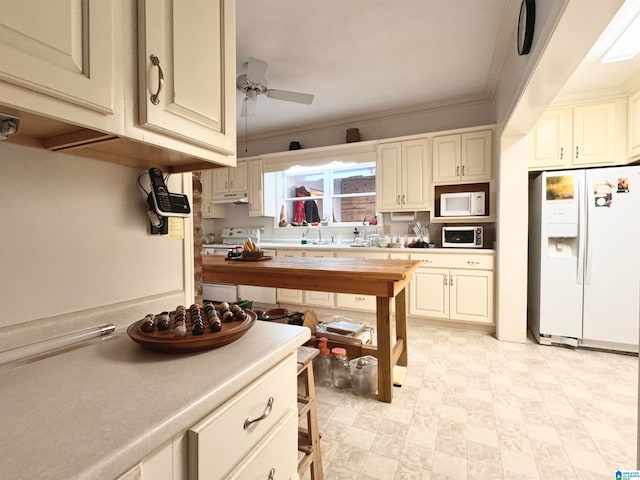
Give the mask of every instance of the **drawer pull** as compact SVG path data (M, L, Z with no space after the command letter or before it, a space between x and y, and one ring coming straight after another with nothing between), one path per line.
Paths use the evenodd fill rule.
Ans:
M271 468L271 471L270 469L268 480L274 480L275 478L275 468Z
M467 261L468 265L477 265L481 263L478 261Z
M248 418L244 421L244 428L245 430L249 428L252 423L258 422L265 419L270 415L274 401L274 397L269 397L266 408L265 409L263 413L260 417L254 419Z
M428 259L425 259L421 261L423 262L421 263L425 264L432 263L432 260Z

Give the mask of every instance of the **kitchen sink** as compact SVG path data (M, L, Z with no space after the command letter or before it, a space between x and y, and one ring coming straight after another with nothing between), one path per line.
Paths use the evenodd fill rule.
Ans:
M326 245L332 243L328 240L315 240L311 242L313 243L311 244L316 245Z

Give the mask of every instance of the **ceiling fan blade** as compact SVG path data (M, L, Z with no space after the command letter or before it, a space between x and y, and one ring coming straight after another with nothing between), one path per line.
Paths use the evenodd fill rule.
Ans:
M265 74L268 67L268 64L262 61L249 56L247 64L247 71L246 75L248 80L254 83L263 84L265 83Z
M270 98L292 102L310 105L314 99L314 95L304 93L272 89L266 91L266 95Z
M241 117L254 116L255 114L255 108L257 97L252 97L246 96L243 101L242 106L241 113Z

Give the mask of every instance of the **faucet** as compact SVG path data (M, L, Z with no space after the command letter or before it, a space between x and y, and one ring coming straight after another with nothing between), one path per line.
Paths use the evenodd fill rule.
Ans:
M319 243L322 242L322 238L321 231L319 227L316 227L316 229L318 233L318 241Z

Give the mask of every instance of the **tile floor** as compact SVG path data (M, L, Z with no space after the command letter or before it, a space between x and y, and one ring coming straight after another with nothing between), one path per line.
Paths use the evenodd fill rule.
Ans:
M614 479L615 470L635 469L638 359L633 356L537 345L532 339L525 344L502 343L488 335L431 327L409 326L409 367L402 387L394 389L394 399L391 405L356 396L349 391L326 388L317 388L323 462L326 480L475 479Z

